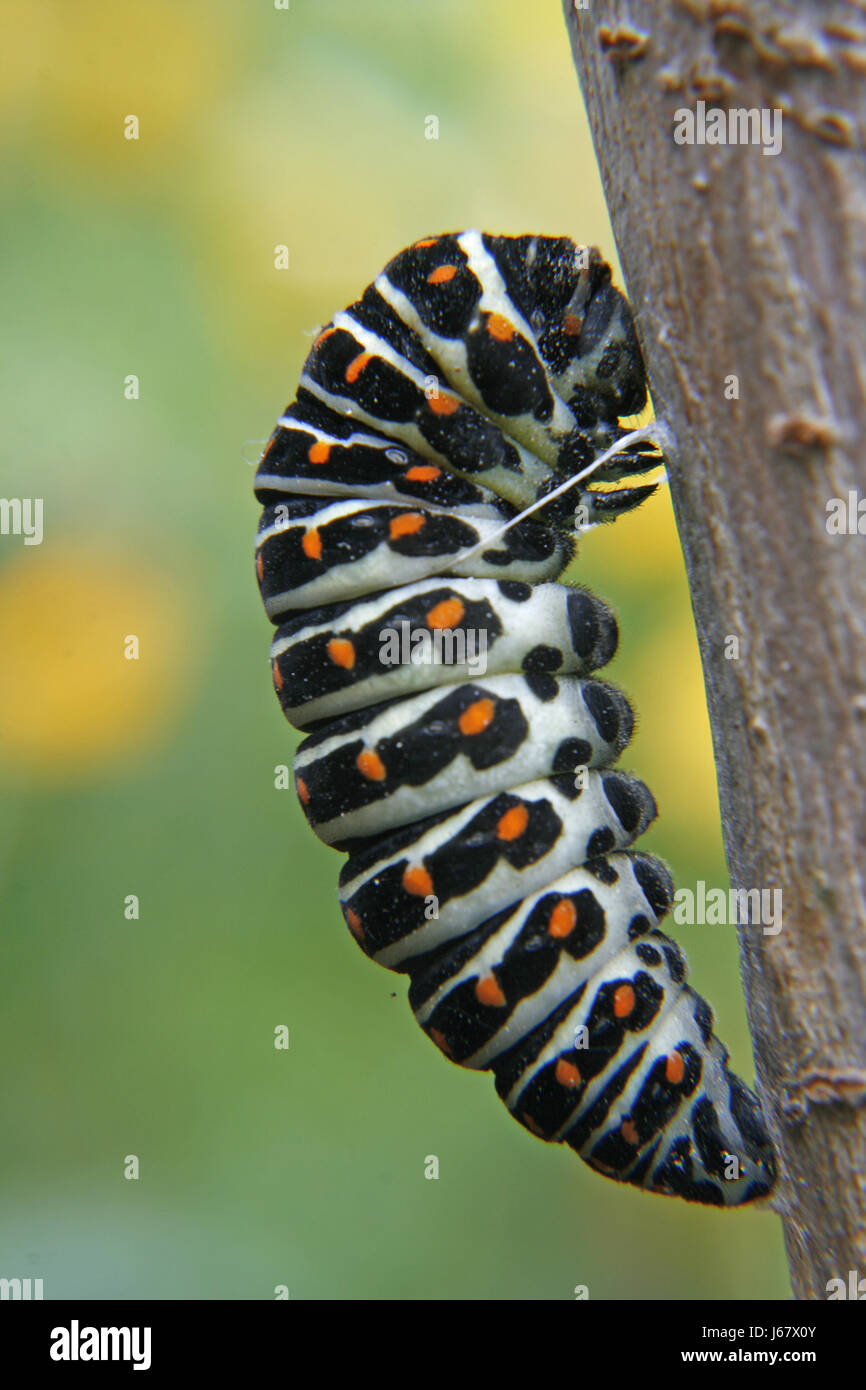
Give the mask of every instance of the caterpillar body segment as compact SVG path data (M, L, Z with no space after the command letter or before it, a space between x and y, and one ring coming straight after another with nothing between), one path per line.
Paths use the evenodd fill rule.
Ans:
M574 777L577 767L604 767L615 761L630 737L634 714L621 692L603 682L568 676L556 678L540 672L527 675L514 673L430 689L415 696L334 720L304 742L295 757L295 773L305 786L305 813L315 831L326 843L381 833L464 803L468 784L479 794L498 791L556 772Z
M360 600L299 614L279 626L270 652L274 684L287 719L303 730L320 721L409 693L477 676L481 651L487 675L510 672L584 674L603 667L614 655L619 637L615 617L608 607L588 591L552 583L531 586L525 582L444 577L377 593Z

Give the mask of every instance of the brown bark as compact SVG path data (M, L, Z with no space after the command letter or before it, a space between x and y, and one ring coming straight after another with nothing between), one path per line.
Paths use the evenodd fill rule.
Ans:
M774 937L755 924L740 928L743 975L761 1095L782 1163L776 1203L783 1219L795 1297L826 1299L828 1280L866 1274L866 840L866 535L828 533L828 500L866 497L866 0L590 0L563 0L622 263L650 376L656 413L672 430L671 490L687 567L705 675L731 881L735 887L783 890L783 925ZM782 152L765 156L760 145L677 144L675 111L710 107L782 110ZM738 378L739 399L726 399L726 377ZM739 638L739 660L725 653L729 636Z

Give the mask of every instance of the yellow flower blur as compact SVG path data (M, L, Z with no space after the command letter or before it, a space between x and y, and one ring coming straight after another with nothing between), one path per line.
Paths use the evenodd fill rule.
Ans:
M42 780L76 780L116 764L117 775L129 775L123 755L155 745L178 710L182 691L182 600L168 580L134 558L81 541L45 549L23 548L0 569L0 759Z

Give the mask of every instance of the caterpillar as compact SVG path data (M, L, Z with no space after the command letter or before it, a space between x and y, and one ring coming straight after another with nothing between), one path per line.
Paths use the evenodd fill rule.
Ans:
M262 507L255 565L264 606L276 630L270 654L274 685L286 718L306 734L293 764L298 799L315 834L348 857L340 874L339 899L348 928L366 955L409 978L409 1002L420 1026L450 1061L493 1073L497 1092L521 1125L547 1141L567 1143L597 1172L653 1192L732 1207L766 1197L775 1180L774 1153L756 1097L731 1070L709 1006L686 982L685 956L658 927L674 899L671 877L660 859L630 848L657 813L646 785L613 766L631 737L634 716L624 694L595 676L617 650L614 613L589 591L556 583L575 553L574 513L587 526L611 520L645 501L654 485L633 480L659 466L659 451L621 423L647 404L645 373L630 309L599 252L560 237L492 235L472 230L426 237L396 255L362 295L316 335L294 400L280 418L260 460L254 487Z

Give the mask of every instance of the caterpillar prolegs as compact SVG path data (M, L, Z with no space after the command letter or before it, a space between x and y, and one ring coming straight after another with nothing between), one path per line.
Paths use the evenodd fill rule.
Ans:
M589 592L555 583L573 556L575 504L589 525L640 504L654 488L622 482L658 466L659 454L641 439L612 454L586 483L503 532L505 525L625 438L621 419L644 408L647 383L629 308L599 253L562 238L465 233L426 237L396 256L361 296L316 336L294 400L279 421L260 462L255 489L262 506L256 568L268 617L278 626L271 653L274 684L287 719L308 734L295 757L296 790L310 824L323 841L347 853L338 891L347 925L368 956L410 977L409 999L418 1022L447 1057L463 1066L493 1071L497 1091L520 1124L547 1141L564 1141L598 1172L645 1189L714 1205L737 1206L767 1195L775 1179L773 1151L756 1099L729 1069L709 1005L689 987L680 947L657 929L674 896L670 876L660 860L629 848L657 813L648 788L612 765L630 739L634 717L623 694L594 676L617 648L613 613Z

